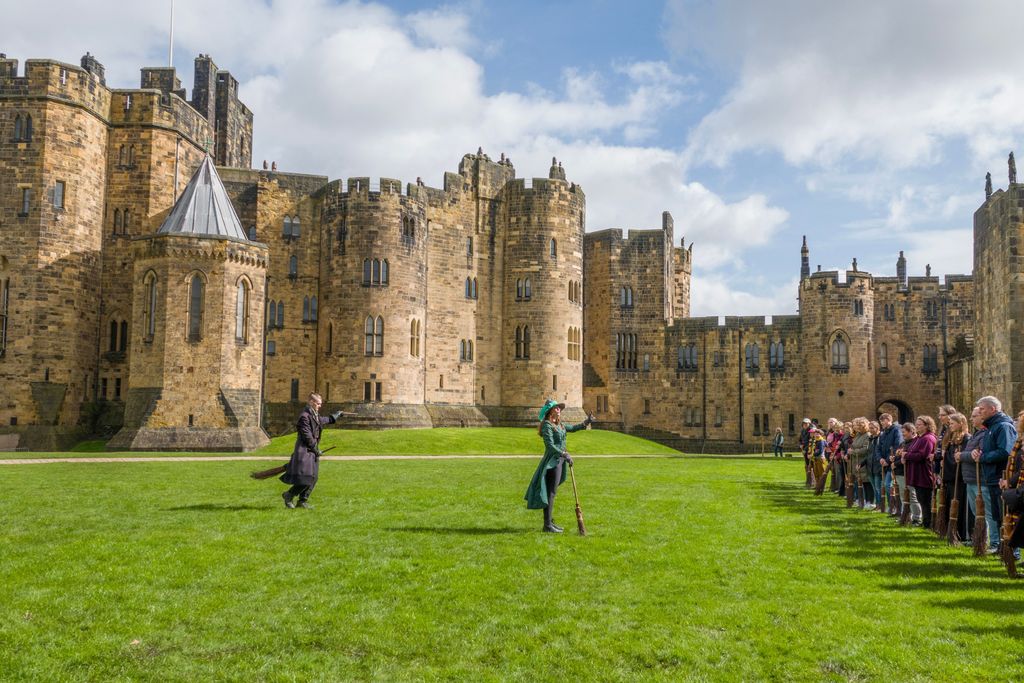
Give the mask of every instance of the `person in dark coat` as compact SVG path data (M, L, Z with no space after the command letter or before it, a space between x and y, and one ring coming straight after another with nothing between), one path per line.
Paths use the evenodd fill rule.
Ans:
M879 417L879 424L881 429L875 449L875 457L882 469L884 476L881 484L888 501L887 510L894 515L899 514L900 501L892 498L891 493L893 482L893 477L897 474L903 474L902 465L897 473L894 453L902 445L903 439L901 429L898 425L893 424L893 416L888 413L882 413Z
M584 429L595 420L591 414L582 422L576 425L562 425L560 417L564 404L548 399L540 410L539 415L540 422L539 433L545 445L545 452L533 476L524 498L527 502L527 509L544 509L544 521L542 531L550 533L563 533L563 528L554 523L553 516L553 506L558 486L566 479L566 472L563 464L573 465L573 461L566 449L566 433Z
M311 393L307 405L298 418L296 443L285 472L279 479L292 487L282 494L286 508L296 508L294 500L298 496L298 508L310 508L308 500L318 478L318 469L321 452L319 448L322 426L335 423L342 411L337 411L332 415L325 417L320 416L318 412L323 400L319 394Z
M985 497L989 539L989 553L997 553L1000 540L1001 512L1001 497L998 483L1003 473L1011 450L1017 436L1017 431L1011 418L1003 412L1001 402L995 396L985 396L978 400L976 405L986 428L986 434L981 446L972 452L972 459L981 464L982 480L979 484Z

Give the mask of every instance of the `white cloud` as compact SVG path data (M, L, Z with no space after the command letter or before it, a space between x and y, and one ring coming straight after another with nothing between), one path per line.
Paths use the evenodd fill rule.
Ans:
M793 165L826 166L860 159L887 169L929 165L942 158L946 140L964 140L977 159L989 159L1024 132L1024 120L1018 115L1024 105L1024 84L1018 75L1018 47L995 18L1011 16L1020 8L1014 0L994 0L981 4L952 2L865 0L856 3L736 0L724 0L711 6L687 0L673 0L669 10L668 43L681 53L697 53L739 73L737 82L721 103L691 133L688 157L697 163L725 164L736 154L746 150L775 150ZM724 46L741 46L736 54L723 54Z
M792 315L797 313L798 280L794 279L778 286L768 286L766 282L753 293L739 289L730 280L719 275L707 273L693 279L692 290L691 315L696 316L727 315Z
M420 175L428 185L440 185L443 172L455 169L463 153L482 147L494 157L508 152L521 176L546 175L552 154L564 161L570 179L583 185L588 197L588 227L658 227L663 209L675 214L677 235L695 241L698 266L706 271L740 264L744 253L763 245L787 219L788 213L757 193L725 200L704 184L686 180L683 152L645 144L670 112L688 97L693 78L679 75L664 61L619 61L608 65L608 74L565 66L556 91L533 85L518 91L487 92L483 65L472 54L487 37L475 38L470 6L447 5L406 14L373 3L320 0L221 1L177 0L175 35L178 73L189 88L192 66L183 56L207 53L239 79L241 96L255 114L254 161L275 160L281 170L323 174L338 179L352 176L393 177L409 182ZM135 87L140 66L164 64L168 8L163 0L147 0L126 4L112 0L66 0L60 7L62 22L47 21L54 8L38 3L17 3L4 18L19 29L8 36L7 50L24 56L57 58L74 62L89 48L108 67L108 84L114 87Z

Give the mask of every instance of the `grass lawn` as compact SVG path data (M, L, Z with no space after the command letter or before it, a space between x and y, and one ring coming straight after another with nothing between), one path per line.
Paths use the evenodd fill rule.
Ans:
M539 533L540 511L526 511L521 498L536 463L520 459L325 462L310 510L284 510L277 481L253 482L246 462L21 465L0 467L0 549L4 579L0 584L0 680L170 681L516 680L937 681L1022 680L1024 582L1011 582L998 562L940 544L928 531L898 527L881 515L846 509L837 496L814 497L802 487L802 461L680 457L593 459L578 457L576 471L590 536L573 534L571 487L561 489L555 515L568 531L558 536Z
M516 428L491 427L487 428L461 428L362 430L325 429L321 444L323 448L335 447L329 455L360 455L515 454L542 453L543 445L535 428ZM596 429L572 433L570 437L571 453L599 455L622 455L679 454L674 450L658 443L621 433ZM14 458L119 456L175 456L184 454L179 452L145 453L106 453L103 441L86 441L77 445L70 452L52 453L18 452L0 456ZM273 438L270 444L251 455L290 455L295 443L295 433ZM200 452L187 455L205 455Z

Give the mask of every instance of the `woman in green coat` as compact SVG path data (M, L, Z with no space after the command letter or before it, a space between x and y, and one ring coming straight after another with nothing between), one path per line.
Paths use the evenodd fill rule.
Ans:
M566 474L563 462L571 466L573 462L566 449L566 433L580 430L585 428L594 421L592 414L583 422L576 425L562 425L560 418L560 414L565 405L549 398L539 412L539 433L545 444L545 452L534 474L525 496L528 509L544 509L543 532L560 533L564 530L553 522L552 515L553 505L558 486L565 480Z

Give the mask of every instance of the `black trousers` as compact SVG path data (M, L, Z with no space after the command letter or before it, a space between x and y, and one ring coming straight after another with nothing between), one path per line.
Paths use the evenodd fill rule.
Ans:
M545 478L548 496L548 501L547 505L544 509L544 525L546 526L551 524L553 520L553 507L564 464L564 458L559 458L558 463L554 468L548 469L545 473Z
M931 512L931 504L933 491L933 487L924 487L914 486L916 493L918 502L922 509L922 523L924 528L930 528L932 519Z
M300 501L306 501L310 498L311 493L317 483L315 481L313 484L307 485L296 484L290 487L287 493L289 498L293 498L298 497Z

